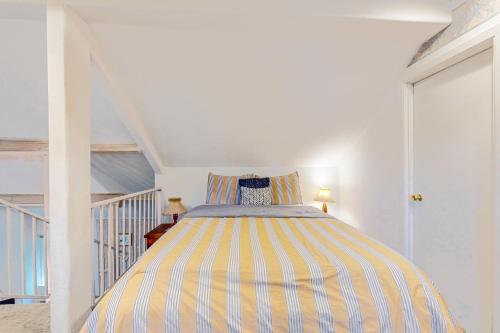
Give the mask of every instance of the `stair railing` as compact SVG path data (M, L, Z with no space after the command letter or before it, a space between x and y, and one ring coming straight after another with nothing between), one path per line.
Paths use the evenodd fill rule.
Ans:
M96 303L114 284L138 259L146 250L144 235L161 223L161 189L156 188L93 203L91 207L91 212L93 229L94 277L93 296Z
M3 235L4 239L0 241L0 254L4 252L5 269L0 271L0 291L0 300L10 298L19 299L48 300L50 293L49 285L48 256L48 234L49 220L10 202L0 199L0 236Z

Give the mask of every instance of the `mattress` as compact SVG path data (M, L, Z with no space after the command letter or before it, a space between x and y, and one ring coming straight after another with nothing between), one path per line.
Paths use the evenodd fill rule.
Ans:
M81 332L462 332L452 317L445 302L426 275L418 268L391 249L364 235L352 227L312 207L300 206L275 207L269 208L225 206L202 206L194 210L153 245L101 300L91 314Z

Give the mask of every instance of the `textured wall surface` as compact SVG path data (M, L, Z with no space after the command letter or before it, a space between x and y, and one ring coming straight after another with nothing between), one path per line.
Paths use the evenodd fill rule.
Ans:
M410 64L412 64L458 37L485 21L500 11L500 0L467 0L453 11L452 18L452 23L446 28L424 43L422 45L413 59Z

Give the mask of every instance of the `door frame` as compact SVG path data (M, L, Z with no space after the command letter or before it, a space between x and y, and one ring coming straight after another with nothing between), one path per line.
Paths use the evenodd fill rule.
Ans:
M405 147L405 192L408 199L405 206L406 219L405 224L405 250L407 258L413 261L414 257L414 223L413 204L410 200L410 195L413 194L414 186L413 182L414 174L413 129L414 95L414 85L418 82L474 55L491 48L493 49L493 69L492 152L492 165L493 185L492 206L494 210L492 213L495 231L493 235L494 239L494 277L494 298L496 302L493 306L493 331L500 331L500 177L495 170L500 170L500 13L488 20L410 66L404 71L402 79L402 96L404 117Z

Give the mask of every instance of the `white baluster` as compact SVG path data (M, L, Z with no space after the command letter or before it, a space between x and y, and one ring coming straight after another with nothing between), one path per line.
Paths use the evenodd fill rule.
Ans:
M154 191L152 195L152 207L153 213L152 226L153 230L156 226L157 213L156 208L156 191Z
M114 204L114 256L114 265L113 284L115 280L116 281L119 275L119 268L120 270L119 263L120 265L119 256L119 243L118 239L119 233L119 202L118 202Z
M156 192L155 190L152 194L151 202L152 208L152 228L153 230L156 226L155 227L156 215Z
M121 258L121 262L120 277L125 271L125 244L124 240L125 234L125 228L126 208L126 202L124 199L122 202L122 211L121 230L122 241L121 248L122 253Z
M151 193L148 193L147 196L147 231L148 233L151 229L151 218L150 214L151 210Z
M131 233L132 234L131 222L132 216L132 201L130 198L128 201L128 222L128 241L127 262L128 260L127 266L127 270L131 265L131 261L132 251L131 247L132 243Z
M157 206L157 225L161 224L162 222L162 197L160 192L157 192L157 198L156 202Z
M21 294L24 295L26 291L25 290L26 283L25 278L25 246L25 237L24 233L25 225L25 214L22 212L20 212L19 223L20 221L20 250L21 272Z
M45 287L45 295L48 296L49 294L49 264L48 253L49 253L48 249L49 239L48 240L49 236L48 230L49 232L48 223L43 222L44 236L44 258L45 256L44 267Z
M141 217L142 221L141 226L142 226L141 237L141 256L144 252L144 247L145 241L144 243L145 225L146 220L145 216L146 210L146 205L145 196L143 195L141 195Z
M10 207L6 207L6 225L7 251L7 277L8 293L12 295L12 243L11 245L12 237L12 211Z
M154 229L155 227L154 223L155 219L155 193L157 192L152 192L151 195L151 229Z
M36 252L36 241L37 231L36 218L32 216L32 258L33 278L33 285L34 295L38 295L37 284L37 273Z
M137 259L137 249L138 239L137 234L138 230L137 225L137 197L134 197L134 218L133 222L134 228L134 237L133 248L134 256L133 263L135 263Z
M149 226L148 225L148 209L149 199L148 201L149 194L145 194L144 199L144 233L145 235L148 231Z
M99 260L99 247L98 243L97 234L98 227L95 221L94 214L95 214L96 208L91 208L90 221L93 227L92 230L92 239L93 243L92 248L94 247L94 244L97 244L97 255L97 260ZM99 261L97 267L97 272L92 272L94 273L94 282L92 286L91 295L93 302L94 302L96 298L95 285L96 282L99 282ZM48 238L47 240L47 244L49 244ZM94 261L92 265L94 269ZM50 268L50 264L46 264L49 266ZM95 260L96 258L92 258Z
M143 207L142 217L143 215L143 230L141 239L141 243L143 247L142 249L142 253L146 252L145 251L145 241L144 236L147 232L147 194L146 194L142 196Z
M142 206L143 206L142 195L139 195L139 208L138 206L139 212L138 211L139 221L139 242L138 247L139 245L139 256L143 255L142 254L142 249L143 229L143 225Z
M113 270L112 257L112 253L113 251L112 246L112 242L113 236L112 232L114 217L113 210L113 206L114 205L110 204L107 209L108 211L107 228L108 226L107 235L107 266L108 280L107 278L108 284L106 290L111 287L112 283Z
M152 219L151 218L152 225L152 229L156 228L155 227L155 220L156 214L155 207L156 207L155 203L155 199L156 191L153 191L151 195L151 203Z
M100 206L102 207L99 207L99 244L98 248L99 258L99 275L98 273L99 279L99 296L102 296L104 293L104 222L103 215L104 207Z

